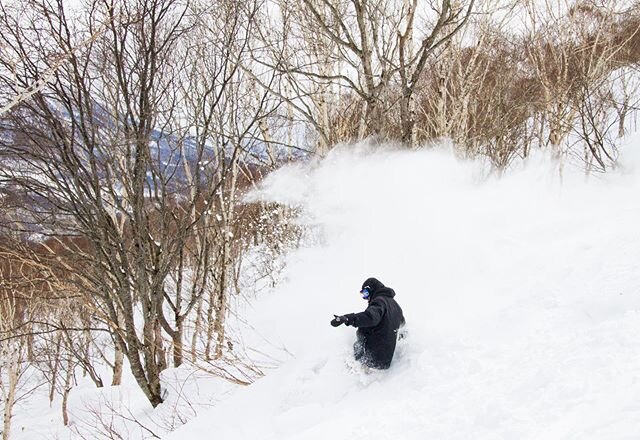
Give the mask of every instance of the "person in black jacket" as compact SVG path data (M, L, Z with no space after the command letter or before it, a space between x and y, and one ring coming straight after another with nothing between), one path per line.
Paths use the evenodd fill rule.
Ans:
M395 294L394 290L386 286L375 278L369 278L363 283L361 292L363 299L368 300L368 307L364 312L347 314L339 316L335 315L330 325L337 327L343 324L357 328L357 340L354 346L354 357L368 367L383 369L389 368L394 354L399 328L404 325L405 321L402 310L394 298Z

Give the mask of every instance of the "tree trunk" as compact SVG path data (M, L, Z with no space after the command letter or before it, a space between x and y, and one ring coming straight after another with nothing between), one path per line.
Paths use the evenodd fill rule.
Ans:
M197 298L196 311L196 315L194 325L194 329L191 340L191 361L195 363L197 358L197 348L198 337L202 331L202 319L203 297L201 296Z
M53 361L52 372L51 376L49 398L50 406L52 405L55 395L56 386L59 366L60 362L60 353L62 334L61 332L57 332L56 339L56 347Z
M65 379L63 395L61 408L62 412L64 426L68 426L69 422L68 411L67 407L69 394L72 388L73 368L73 364L71 359L69 356L67 363L67 370Z
M369 107L368 101L363 101L363 107L360 113L360 116L358 124L357 140L363 140L366 135L367 123L368 105Z
M161 325L157 319L154 323L154 335L155 347L156 363L157 367L160 372L165 370L168 365L167 358L163 342Z
M183 342L182 344L183 336L183 327L184 317L177 313L175 319L176 327L175 331L172 336L173 348L173 355L174 367L179 367L183 362Z
M15 402L16 393L19 375L19 364L14 360L11 361L8 371L9 386L5 401L4 410L2 440L8 440L10 432L13 407Z
M215 350L215 359L221 359L225 334L225 322L227 306L226 291L226 281L227 259L226 252L224 258L222 274L218 289L216 313L215 318L216 347Z
M438 98L439 96L437 112L436 129L436 136L439 137L448 136L447 121L447 110L448 105L447 100L446 80L444 76L441 76L438 80L439 84L438 89Z
M209 296L209 302L207 310L206 321L207 325L206 338L204 357L207 361L211 360L211 351L213 336L215 330L214 325L214 311L216 298L215 291L217 289L211 289Z
M403 92L400 106L401 110L402 142L412 149L416 147L417 137L415 127L415 99L411 89L407 88Z
M318 92L320 99L318 106L320 133L317 150L320 157L324 157L328 153L329 147L327 140L331 132L329 117L328 100L329 100L328 85L326 84L320 84ZM327 63L322 63L320 73L322 75L327 77L330 73Z
M151 340L151 344L147 343L146 333L145 336L145 345L141 344L135 335L127 335L127 340L128 349L127 358L130 363L130 367L134 378L153 407L158 406L162 401L159 377L159 371L154 366L155 362L151 361L154 357L154 347ZM148 332L149 323L144 325L144 333ZM144 366L139 356L142 354L145 360Z
M161 372L159 356L162 354L157 351L162 348L156 338L157 336L157 329L158 325L157 320L152 319L144 323L143 330L144 340L143 353L145 364L142 373L146 379L149 394L148 397L153 407L155 407L163 402L161 394L160 372ZM144 375L146 371L146 377Z
M372 97L369 101L367 105L367 112L366 119L367 131L366 136L376 136L380 134L382 130L382 124L383 124L381 108L378 101L376 97Z
M113 386L118 386L121 384L122 378L124 358L124 354L121 346L117 341L115 344L114 362L112 383L110 384Z

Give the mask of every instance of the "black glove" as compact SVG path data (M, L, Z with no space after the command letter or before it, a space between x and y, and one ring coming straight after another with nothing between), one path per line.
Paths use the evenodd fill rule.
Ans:
M337 327L343 324L347 325L348 326L353 324L351 316L347 315L337 316L339 315L334 315L334 319L330 322L333 327Z
M342 316L334 315L334 319L332 319L330 323L333 327L337 327L345 323Z

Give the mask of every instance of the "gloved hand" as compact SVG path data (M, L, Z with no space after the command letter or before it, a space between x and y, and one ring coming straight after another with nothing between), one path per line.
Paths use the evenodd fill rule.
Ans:
M338 316L339 315L334 315L334 319L330 322L333 327L337 327L343 324L348 325L346 326L352 325L352 319L350 316L346 315Z

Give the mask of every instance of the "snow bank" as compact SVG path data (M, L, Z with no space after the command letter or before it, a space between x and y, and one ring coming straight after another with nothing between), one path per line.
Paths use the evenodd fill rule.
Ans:
M395 439L610 439L637 438L640 425L640 253L639 154L632 138L619 172L586 179L582 173L565 169L562 184L553 166L540 157L500 178L486 175L480 163L458 161L447 151L371 151L366 147L341 148L319 163L282 169L269 178L257 196L303 206L308 215L304 221L317 229L319 239L289 256L285 284L256 303L247 317L259 334L289 358L280 368L250 387L243 388L203 416L167 437L173 440L209 438L228 439ZM354 329L329 327L330 316L361 310L366 306L357 293L364 278L375 276L394 289L406 316L410 334L389 371L366 375L350 364Z

